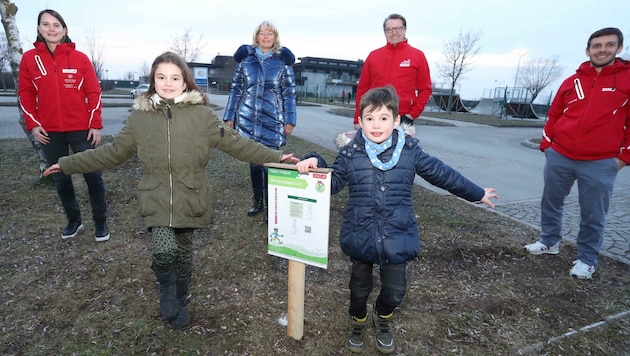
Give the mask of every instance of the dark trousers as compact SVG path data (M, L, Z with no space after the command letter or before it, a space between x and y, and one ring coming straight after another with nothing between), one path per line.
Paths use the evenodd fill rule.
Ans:
M88 130L59 133L48 133L50 139L49 143L43 146L43 151L49 165L57 163L60 157L69 155L70 148L73 153L77 153L94 148L89 140L87 140ZM103 184L101 171L82 174L88 187L89 198L92 209L92 216L95 223L105 222L107 219L107 210L105 196L105 189ZM59 196L66 215L69 221L76 221L81 219L81 214L71 177L62 173L53 174L53 179Z
M262 165L257 165L250 162L250 174L252 186L253 191L254 195L262 195L267 196L267 168ZM269 148L277 151L280 147L266 146Z
M250 163L250 173L252 185L253 193L256 195L266 195L267 187L267 176L266 167L261 165L257 165Z
M406 263L402 264L392 264L379 267L381 285L381 289L375 305L376 310L379 315L390 315L402 301L405 294L407 284L406 275ZM349 282L350 294L350 301L349 314L358 318L364 318L367 314L367 300L373 288L373 264L353 259L352 262L350 284Z

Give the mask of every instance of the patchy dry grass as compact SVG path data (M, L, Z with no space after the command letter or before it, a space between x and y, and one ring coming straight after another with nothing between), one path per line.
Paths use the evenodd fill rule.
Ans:
M107 188L112 239L104 243L94 243L85 186L80 175L75 175L87 231L78 237L64 242L58 236L66 223L53 187L39 184L36 158L26 140L0 139L0 319L2 335L0 346L1 355L50 355L54 354L109 355L133 354L154 355L196 354L207 355L348 355L343 347L347 318L349 262L339 249L337 236L345 198L344 192L332 198L328 270L306 267L305 334L300 342L286 336L286 328L276 321L287 312L287 261L267 254L266 226L259 217L249 218L244 214L251 202L248 165L216 151L208 169L216 193L215 220L210 228L196 233L191 306L192 324L183 331L172 331L159 317L156 286L150 269L151 249L149 237L137 238L133 234L141 227L136 204L136 184L140 173L136 160L104 173ZM626 314L589 331L562 337L547 345L548 340L630 310L630 267L603 257L593 281L572 280L567 274L576 248L566 245L559 256L528 256L521 245L536 239L537 231L482 208L417 187L414 192L423 246L421 256L408 264L408 293L395 318L398 355L489 355L540 354L551 355L626 355L630 347L630 317ZM290 138L287 150L301 154L318 148L297 138ZM371 339L365 354L376 353ZM329 160L335 153L321 150Z

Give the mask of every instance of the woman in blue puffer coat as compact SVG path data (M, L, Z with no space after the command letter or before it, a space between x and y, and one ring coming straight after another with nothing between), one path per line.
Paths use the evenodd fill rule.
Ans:
M253 45L242 45L234 54L234 58L237 63L234 74L229 98L223 119L227 126L234 128L242 135L273 149L278 149L286 144L286 137L290 135L296 123L296 92L295 77L292 66L296 58L288 49L281 46L277 28L270 21L262 21L253 33ZM254 197L253 206L248 210L247 215L254 216L264 211L267 186L265 166L250 164L250 172Z

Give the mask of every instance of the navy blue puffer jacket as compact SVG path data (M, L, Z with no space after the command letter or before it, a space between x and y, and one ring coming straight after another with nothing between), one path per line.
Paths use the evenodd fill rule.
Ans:
M423 151L417 139L408 135L398 163L392 170L382 171L373 167L365 150L365 142L359 129L353 139L346 140L345 145L341 147L333 165L328 167L322 157L313 151L304 157L318 157L318 167L333 169L331 194L339 193L347 184L349 191L349 195L340 231L340 242L343 252L352 258L381 265L400 264L417 257L420 250L420 243L418 229L412 202L412 191L416 174L433 184L469 201L480 201L484 195L484 190L438 159ZM393 146L378 157L383 161L389 161L394 150ZM394 130L393 142L397 141L398 130ZM414 132L413 127L406 126L404 130Z
M236 51L234 58L238 63L233 76L231 89L223 121L234 121L234 128L242 135L261 143L267 147L278 148L286 144L284 129L285 124L296 125L296 94L295 77L292 66L296 58L288 49L283 47L279 53L274 53L268 58L261 60L257 57L253 45L243 45Z

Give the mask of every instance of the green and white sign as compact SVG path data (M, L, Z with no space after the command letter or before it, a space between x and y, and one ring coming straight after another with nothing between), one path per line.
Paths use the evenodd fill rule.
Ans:
M268 254L289 259L322 268L327 268L328 256L328 249L331 170L327 169L312 170L309 174L299 174L293 165L277 164L268 164Z

